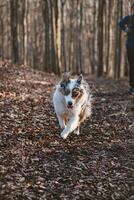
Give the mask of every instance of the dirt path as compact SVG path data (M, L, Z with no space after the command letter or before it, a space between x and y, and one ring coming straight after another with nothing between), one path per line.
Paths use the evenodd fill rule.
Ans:
M57 79L54 75L32 70L32 69L24 67L5 65L0 67L0 199L5 200L38 200L53 199L74 200L78 199L99 200L134 200L134 140L133 136L134 132L134 96L127 94L127 82L120 83L101 79L97 81L89 81L92 87L93 99L93 113L91 119L89 119L82 125L80 136L70 135L67 140L63 141L59 136L60 130L53 110L52 99L52 93Z

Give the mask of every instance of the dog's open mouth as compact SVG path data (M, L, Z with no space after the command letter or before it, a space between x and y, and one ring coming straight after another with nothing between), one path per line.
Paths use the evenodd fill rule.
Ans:
M73 107L73 105L67 105L67 108L72 109Z

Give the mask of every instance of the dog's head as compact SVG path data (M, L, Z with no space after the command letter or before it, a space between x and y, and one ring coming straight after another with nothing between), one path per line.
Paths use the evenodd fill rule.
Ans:
M80 100L82 97L84 93L83 81L83 77L82 74L76 79L70 79L70 75L69 73L65 73L62 78L61 82L60 83L60 90L65 99L66 106L69 108L73 108Z

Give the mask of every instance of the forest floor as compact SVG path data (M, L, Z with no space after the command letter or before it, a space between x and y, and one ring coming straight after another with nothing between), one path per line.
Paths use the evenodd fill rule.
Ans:
M9 63L1 63L0 68L0 200L55 200L59 199L64 200L123 200L134 200L134 140L133 136L134 132L134 96L128 94L128 82L124 80L122 82L105 79L100 79L96 80L87 76L86 78L91 87L93 98L92 114L91 118L84 122L81 127L81 134L77 136L71 133L65 141L60 136L60 129L57 122L52 103L52 94L58 79L54 74L50 74L43 72L34 70L28 67L20 66L14 66Z

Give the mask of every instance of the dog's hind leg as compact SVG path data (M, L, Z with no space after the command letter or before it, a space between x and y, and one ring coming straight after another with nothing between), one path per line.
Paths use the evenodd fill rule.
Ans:
M74 130L74 134L79 135L79 133L80 135L79 126Z
M65 126L67 125L68 120L66 116L64 114L63 118Z

